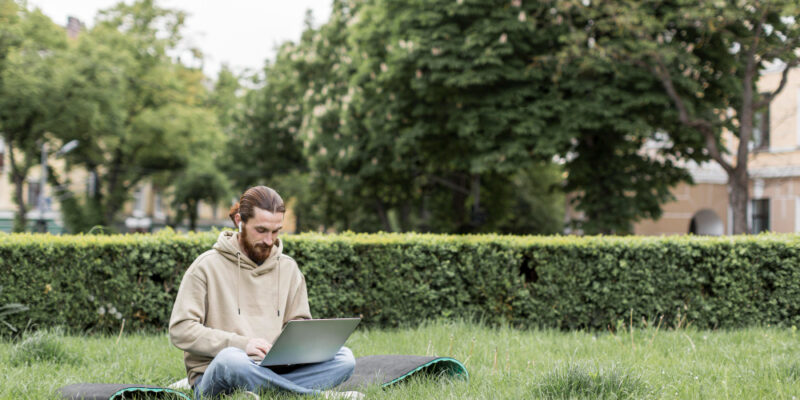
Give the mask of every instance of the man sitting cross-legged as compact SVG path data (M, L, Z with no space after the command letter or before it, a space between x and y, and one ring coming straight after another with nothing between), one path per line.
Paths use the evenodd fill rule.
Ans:
M240 232L222 232L213 248L198 257L184 274L170 318L169 331L171 342L184 351L184 359L189 382L197 398L230 393L238 389L254 392L261 388L274 388L305 394L318 394L345 381L354 372L355 360L350 349L342 347L333 360L292 368L270 368L260 366L256 361L263 359L284 325L292 319L311 319L305 280L295 261L283 254L283 243L277 236L282 227L286 207L278 193L264 185L247 189L229 215ZM351 392L346 394L334 393L338 396L361 397L361 393Z

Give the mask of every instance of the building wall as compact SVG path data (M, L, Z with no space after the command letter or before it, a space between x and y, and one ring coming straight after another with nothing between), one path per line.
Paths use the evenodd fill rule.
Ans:
M700 211L706 209L713 211L723 224L724 232L728 232L729 224L727 216L728 211L728 192L725 184L707 183L693 185L681 184L672 191L676 199L662 206L663 213L661 218L657 220L645 220L634 224L634 233L638 235L666 235L687 234L693 217Z
M798 136L800 136L800 106L800 69L794 68L789 74L786 86L782 91L773 101L770 108L770 128L771 132L770 151L798 150ZM765 92L774 90L779 84L782 74L778 71L763 74L760 79L758 85L760 91ZM800 160L795 160L795 164L800 164Z
M793 69L790 73L785 88L772 102L769 112L770 119L769 124L770 133L769 146L765 149L751 151L747 166L751 179L749 193L751 199L769 199L769 230L777 232L800 232L800 69ZM703 209L710 209L723 221L725 234L731 232L728 207L728 189L717 165L711 162L692 171L696 181L702 182L694 186L680 185L673 190L676 200L663 206L663 216L658 220L642 221L634 225L634 233L644 235L684 234L688 232L692 217ZM780 82L781 72L775 71L762 75L759 82L759 91L766 92L774 90ZM725 136L729 150L734 154L738 141L730 133ZM708 181L696 178L715 168L715 178ZM748 223L752 225L752 209L748 213Z
M769 199L770 230L776 232L798 232L798 206L800 206L800 177L791 177L787 178L764 179L762 180L756 179L751 186L751 191L753 199ZM763 184L763 189L759 190L754 190L753 186L757 187Z

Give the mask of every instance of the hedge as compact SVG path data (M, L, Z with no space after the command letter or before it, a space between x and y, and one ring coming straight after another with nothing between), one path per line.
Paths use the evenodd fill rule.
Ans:
M800 325L800 235L769 235L726 237L544 237L488 235L460 236L413 234L284 235L286 253L296 259L307 279L312 313L316 318L361 315L364 325L386 327L413 324L432 319L480 316L487 323L508 323L514 326L601 330L616 327L632 318L639 324L643 318L651 323L663 316L663 326L691 323L700 328L733 328L756 325ZM16 327L61 325L79 331L105 331L119 328L123 317L131 328L165 329L182 275L196 256L212 246L217 234L187 234L164 233L152 235L87 236L0 235L0 304L19 302L30 306L29 312L8 317Z

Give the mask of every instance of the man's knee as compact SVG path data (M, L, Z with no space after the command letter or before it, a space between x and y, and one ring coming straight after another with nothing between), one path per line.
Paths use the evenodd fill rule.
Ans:
M345 367L351 371L354 370L356 362L353 354L351 350L346 347L342 347L336 355L334 360L344 368Z

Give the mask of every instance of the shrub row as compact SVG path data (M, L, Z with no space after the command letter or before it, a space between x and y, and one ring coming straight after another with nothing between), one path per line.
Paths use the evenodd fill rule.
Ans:
M646 238L642 237L590 237L452 236L411 234L284 235L286 253L296 259L307 279L312 312L315 317L362 316L365 325L389 327L432 319L481 316L487 323L510 323L517 326L568 329L613 329L633 318L637 324L644 318L652 324L663 315L664 326L691 323L700 328L731 328L755 325L800 325L800 235L767 235L717 238L693 237ZM0 235L0 304L19 302L31 307L26 313L7 317L14 326L61 326L84 331L118 329L123 317L128 327L165 329L182 275L197 255L209 248L216 239L215 234L161 234L149 235L93 236Z

